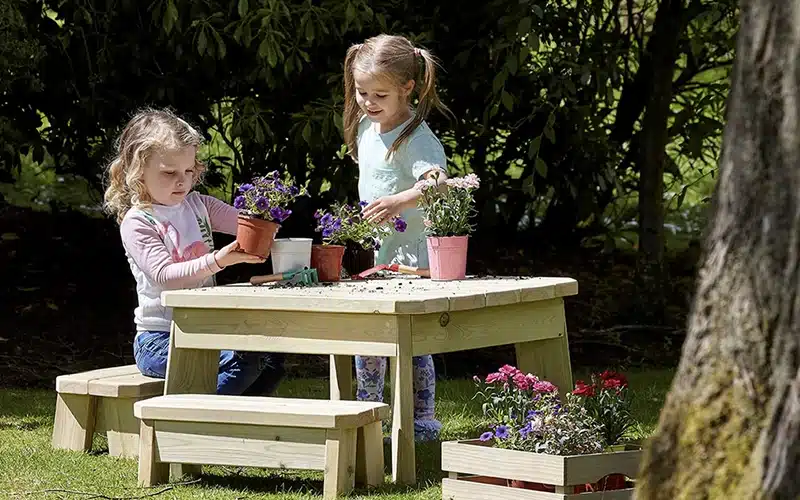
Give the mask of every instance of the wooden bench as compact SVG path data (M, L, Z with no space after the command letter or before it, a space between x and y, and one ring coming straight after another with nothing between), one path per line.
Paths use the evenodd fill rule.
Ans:
M108 440L109 455L120 457L137 457L139 448L139 422L133 412L134 402L163 394L164 380L143 376L135 365L128 365L59 376L56 379L57 398L52 439L52 446L57 449L65 449L77 451L89 451L92 445L93 433L98 432L105 432Z
M246 396L176 394L157 397L138 402L134 406L134 413L141 421L138 481L141 486L151 486L169 481L169 463L324 470L324 498L329 499L352 491L356 483L373 486L384 482L384 462L381 420L389 416L390 410L388 404L372 402L319 400Z

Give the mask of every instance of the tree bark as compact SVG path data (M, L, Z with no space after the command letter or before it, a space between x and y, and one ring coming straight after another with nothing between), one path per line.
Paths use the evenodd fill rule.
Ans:
M679 41L684 30L684 0L662 0L658 8L648 49L653 51L645 55L652 70L652 83L642 123L641 140L641 153L639 157L639 240L640 272L647 295L654 298L662 297L655 302L663 303L664 263L664 217L663 204L665 151L668 141L668 123L673 92L673 78L678 51ZM663 310L663 304L654 304L656 310Z
M795 499L800 495L800 280L800 61L800 3L787 0L742 0L740 29L720 165L720 178L714 197L713 216L705 244L703 260L681 360L654 436L647 444L636 494L637 499Z

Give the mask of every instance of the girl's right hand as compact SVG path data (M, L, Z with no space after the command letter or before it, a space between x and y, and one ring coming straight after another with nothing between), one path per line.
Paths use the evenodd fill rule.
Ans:
M261 257L245 253L239 250L239 244L235 239L234 241L220 249L215 254L215 259L218 265L222 268L232 265L242 263L248 263L252 264L263 263L266 259Z

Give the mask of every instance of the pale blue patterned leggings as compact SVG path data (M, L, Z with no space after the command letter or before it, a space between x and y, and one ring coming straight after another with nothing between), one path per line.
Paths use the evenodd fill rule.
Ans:
M435 419L435 370L432 355L413 357L413 389L415 397L414 412L414 429L416 441L428 441L438 439L442 424ZM364 401L374 401L383 402L384 381L386 373L387 361L386 357L355 356L357 387L357 399Z

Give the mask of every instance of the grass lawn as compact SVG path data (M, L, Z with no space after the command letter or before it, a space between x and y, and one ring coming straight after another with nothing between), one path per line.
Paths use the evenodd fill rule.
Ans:
M147 488L137 488L137 461L107 457L106 439L98 434L95 438L95 451L89 454L51 450L50 443L54 412L55 392L46 390L20 390L0 388L0 498L29 499L123 499L146 498L169 499L293 499L320 498L322 487L322 472L287 471L225 467L204 467L204 473L199 482ZM479 405L470 400L475 390L470 380L439 381L437 388L437 413L443 424L442 440L474 438L482 431ZM388 483L378 491L356 490L350 498L411 499L441 499L440 444L436 442L419 444L417 448L418 485L411 487L402 487ZM634 408L637 425L633 431L634 437L647 437L654 428L673 374L672 370L627 371L635 399ZM295 379L284 382L278 396L326 398L328 393L326 380ZM585 373L577 372L575 378L585 378ZM387 471L390 467L387 447L386 451Z

